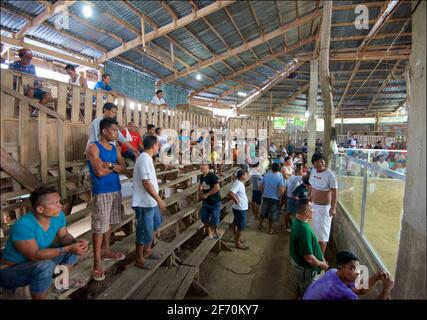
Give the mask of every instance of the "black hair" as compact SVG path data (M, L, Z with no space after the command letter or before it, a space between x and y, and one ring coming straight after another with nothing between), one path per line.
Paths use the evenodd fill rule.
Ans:
M156 94L161 93L163 93L163 91L159 89L159 90L156 91Z
M30 194L29 200L34 210L36 210L37 206L42 202L47 195L58 192L55 186L41 186L37 188Z
M194 132L196 131L194 129L190 131L190 135Z
M296 170L297 170L301 169L303 165L301 163L297 163L296 166Z
M151 129L155 128L155 125L153 124L148 124L147 127L147 131Z
M284 159L285 162L291 159L289 156L286 156Z
M315 164L313 163L319 160L323 160L322 159L324 160L324 158L322 154L317 152L318 153L314 153L311 160L312 164Z
M100 130L101 134L103 129L108 129L113 125L118 125L118 121L113 118L106 117L100 121Z
M109 111L115 108L115 109L119 109L118 108L115 104L110 102L106 102L103 106L103 113L107 110Z
M111 75L107 73L104 73L102 76L102 80L103 80L108 77L111 77Z
M247 174L247 171L245 170L239 170L236 175L236 176L238 179L245 175L246 172Z
M348 263L352 261L359 261L359 259L355 254L350 251L344 250L337 252L336 261L337 267L343 266Z
M149 135L144 138L143 143L144 149L149 149L153 148L153 147L158 141L157 137Z
M255 168L259 166L259 162L257 162L253 164L248 165L252 168Z
M156 134L157 133L163 129L161 127L157 127L155 130Z
M70 70L75 71L75 67L71 64L67 64L65 67L65 70Z
M309 178L310 180L310 176L309 175L305 175L302 179L303 184L308 185L310 185Z
M280 170L280 165L277 163L273 163L271 167L273 172L279 172Z
M309 205L310 204L310 200L309 202L308 198L299 198L297 202L297 213L300 214L304 214L304 213Z

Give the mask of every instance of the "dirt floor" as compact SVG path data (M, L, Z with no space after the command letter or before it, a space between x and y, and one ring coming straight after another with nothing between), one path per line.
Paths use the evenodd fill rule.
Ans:
M235 249L233 242L226 242L232 248L233 252L223 250L217 254L211 252L200 267L200 283L208 290L209 294L205 299L295 299L289 252L290 233L283 230L283 220L277 228L278 235L267 235L267 221L264 222L265 226L261 231L257 230L258 221L252 218L252 213L248 212L247 228L244 232L242 237L250 248L245 251ZM333 258L337 252L332 243L326 253L326 259L332 266L335 262ZM231 230L227 230L224 239L231 238ZM188 295L187 299L198 298L202 297Z
M364 227L364 235L387 268L393 274L395 273L399 243L401 222L403 211L404 181L386 178L368 178L367 193L366 211ZM363 177L341 177L341 183L339 197L340 202L351 215L357 226L360 226L360 219L363 179Z

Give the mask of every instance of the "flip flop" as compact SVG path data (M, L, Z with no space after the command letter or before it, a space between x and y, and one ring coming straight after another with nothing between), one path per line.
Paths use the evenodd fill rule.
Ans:
M273 230L273 231L267 233L270 235L277 235L278 233L278 232Z
M59 289L55 288L54 291L56 293L62 293L70 289L79 289L87 286L87 281L85 280L70 279L69 282L69 288L67 289Z
M96 270L92 270L92 276L93 280L97 281L101 281L105 280L105 274L104 272L100 273L100 272Z
M120 253L122 254L118 257L111 257L103 258L104 261L121 261L125 259L126 257L127 256L123 253Z
M151 261L145 260L143 265L141 265L135 262L135 266L141 269L148 270L149 270L153 269L156 265L155 263Z
M152 251L152 254L149 256L145 258L148 259L152 259L157 260L162 258L163 256L164 255L160 252L156 251Z
M239 246L235 246L235 248L242 250L248 250L249 248L250 247L245 245L241 245Z

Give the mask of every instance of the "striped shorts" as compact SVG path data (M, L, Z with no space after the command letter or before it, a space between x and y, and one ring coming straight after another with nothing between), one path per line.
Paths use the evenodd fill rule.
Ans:
M116 192L96 194L93 194L93 208L94 208L92 216L91 226L93 233L103 233L107 232L110 226L116 224L120 223L123 219L123 214L121 208L122 200L122 196L120 191Z

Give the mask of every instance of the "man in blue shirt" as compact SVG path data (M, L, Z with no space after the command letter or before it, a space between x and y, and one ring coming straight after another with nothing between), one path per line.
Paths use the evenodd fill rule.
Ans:
M58 264L65 265L70 269L78 260L78 256L86 253L89 244L85 239L77 240L69 233L66 227L66 219L61 207L60 196L54 187L42 186L32 192L29 199L34 211L29 212L18 220L12 227L10 236L1 258L0 271L0 287L14 292L18 287L29 285L32 299L46 299L55 269ZM86 285L85 281L69 280L69 287L78 288Z
M272 163L272 172L270 172L263 177L259 185L259 190L263 193L263 197L261 209L260 221L258 227L259 231L263 228L262 224L264 219L268 217L269 221L269 235L276 234L278 233L273 230L273 223L279 221L280 202L285 190L285 182L283 176L280 172L280 166L276 163Z
M111 86L110 87L111 75L106 73L102 75L102 80L97 82L94 87L94 90L96 90L100 89L106 91L111 91L111 93L114 97L118 97L117 93L113 92L112 90L113 90ZM106 99L106 97L103 98Z
M14 62L9 64L9 69L28 74L36 76L35 65L31 64L32 58L32 50L25 48L21 48L18 53L20 60ZM35 80L33 88L30 86L24 89L25 95L30 98L34 98L39 100L42 105L46 105L53 99L50 93L42 89L39 81ZM36 114L33 110L33 115L37 115Z

